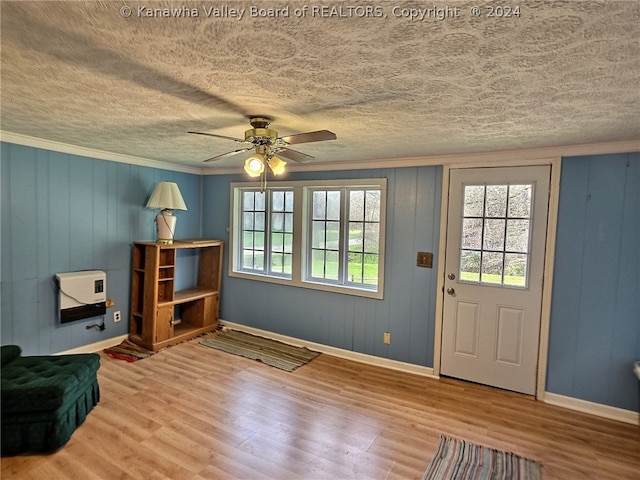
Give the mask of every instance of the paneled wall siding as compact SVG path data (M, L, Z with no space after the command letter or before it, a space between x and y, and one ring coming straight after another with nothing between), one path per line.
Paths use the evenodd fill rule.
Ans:
M385 272L385 299L378 300L279 285L257 281L225 277L222 296L221 315L226 320L339 348L429 367L433 365L436 283L436 269L416 267L416 255L418 251L434 252L434 268L437 263L437 250L439 237L442 167L397 168L396 169L301 173L287 175L290 180L369 178L387 177L387 217ZM204 233L228 241L230 182L247 180L239 176L207 176L204 181ZM391 332L391 344L387 345L383 342L383 332Z
M201 176L100 160L11 144L1 143L1 247L0 332L2 344L18 343L27 354L46 354L64 351L128 333L131 241L155 239L154 211L143 207L157 181L177 181L190 210L178 213L178 236L219 238L228 242L231 182L248 180L242 175ZM640 153L569 158L563 159L548 360L547 391L605 405L639 411L638 381L632 371L632 362L640 359ZM359 171L294 173L286 177L293 180L387 177L388 185L385 298L377 300L227 277L228 258L225 254L221 317L229 321L348 350L429 367L433 366L436 286L442 181L442 167L427 166ZM108 295L117 305L107 310L105 332L84 327L102 321L101 317L60 325L57 315L57 296L53 278L54 273L90 269L106 270ZM434 269L415 266L417 250L434 252ZM113 324L112 313L120 309L124 321ZM383 344L383 332L391 332L391 345Z
M143 208L156 183L164 180L177 182L188 207L187 212L178 212L177 234L184 237L200 237L201 211L201 176L99 160L2 142L1 149L1 313L1 343L20 345L25 354L48 354L63 351L126 334L128 330L131 243L135 240L153 240L155 236L154 218L158 211ZM102 322L102 316L63 324L59 323L57 289L53 279L56 273L93 269L106 271L107 280L107 297L116 303L106 311L104 332L86 326ZM117 310L121 311L122 321L114 324L112 313Z
M562 160L562 169L550 332L547 391L584 400L635 411L639 410L639 382L632 370L633 361L640 361L640 153L567 158Z

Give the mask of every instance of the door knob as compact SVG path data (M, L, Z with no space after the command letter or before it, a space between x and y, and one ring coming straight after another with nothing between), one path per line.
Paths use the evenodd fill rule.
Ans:
M451 287L448 287L450 288L446 288L448 289L446 290L449 295L454 295L455 293L455 289Z

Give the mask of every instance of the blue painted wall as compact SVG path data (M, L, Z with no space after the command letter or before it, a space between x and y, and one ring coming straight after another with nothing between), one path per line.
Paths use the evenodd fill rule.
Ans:
M151 240L155 238L154 210L143 208L156 183L163 180L174 181L179 184L189 210L178 214L177 234L186 237L199 237L201 221L201 176L94 159L6 143L1 143L1 281L0 336L2 344L19 344L28 355L56 353L125 334L128 330L131 243L135 240ZM60 325L57 312L57 290L53 280L54 273L90 269L104 270L107 275L107 297L115 301L115 307L107 309L106 330L86 329L87 325L101 322L102 316ZM123 320L119 323L112 323L114 310L121 310Z
M564 159L563 164L551 324L547 391L633 411L639 410L638 382L631 370L632 361L640 359L640 265L639 261L640 229L640 153ZM441 169L434 167L414 168L299 175L292 179L371 177L386 176L388 180L387 243L385 299L381 301L286 287L247 280L225 277L221 317L227 320L341 348L432 367L436 285L435 270L415 268L415 255L418 250L437 250L440 203ZM204 179L204 230L206 235L228 240L230 181L247 181L244 177L213 177ZM393 340L389 347L381 343L383 331L391 331ZM251 303L237 298L255 298Z
M230 181L247 181L244 176L201 176L98 160L2 142L0 160L2 216L1 231L0 335L2 344L19 343L27 354L45 354L63 351L127 333L129 298L131 241L155 238L154 211L142 208L157 181L177 181L190 210L179 213L178 235L182 237L210 237L228 240ZM547 390L554 393L635 411L639 408L638 383L630 368L633 360L640 360L640 153L563 159L551 324ZM345 349L425 366L433 366L437 253L442 171L439 166L358 171L290 174L292 180L387 177L388 181L385 300L374 300L227 277L226 255L220 316L226 320ZM57 322L56 291L52 280L54 273L97 268L108 272L108 295L117 305L107 311L107 331L85 330L86 325L101 319L89 319L62 326ZM434 251L434 269L415 267L416 251ZM111 321L112 311L121 309L124 321L117 325ZM382 332L392 332L392 345L382 344ZM192 264L194 259L184 258L185 264Z
M442 167L421 167L396 169L300 173L288 175L289 180L369 178L387 177L387 217L384 300L376 300L224 276L221 309L221 317L226 320L335 347L424 366L433 366L434 325L436 290L436 268L428 269L415 266L417 250L433 252L436 266L439 235ZM243 176L209 176L204 179L204 235L228 241L230 181L247 181ZM382 342L384 331L390 331L392 338L390 346ZM228 266L225 258L225 274Z
M569 158L563 159L552 305L547 386L548 391L597 403L638 411L638 381L632 371L632 362L640 360L640 153Z

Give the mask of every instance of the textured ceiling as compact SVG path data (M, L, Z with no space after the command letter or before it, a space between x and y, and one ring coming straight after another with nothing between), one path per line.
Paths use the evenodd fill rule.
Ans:
M211 168L241 165L242 155L203 165L202 160L240 147L233 141L186 134L191 129L241 138L249 126L246 115L263 114L275 117L271 127L284 135L328 128L338 135L335 141L297 145L295 149L315 156L317 163L414 157L429 155L483 152L640 139L640 1L499 2L339 1L245 1L183 2L32 2L1 1L1 130L78 146L161 161ZM265 14L279 13L279 18L256 16L256 5ZM411 12L424 18L406 18Z

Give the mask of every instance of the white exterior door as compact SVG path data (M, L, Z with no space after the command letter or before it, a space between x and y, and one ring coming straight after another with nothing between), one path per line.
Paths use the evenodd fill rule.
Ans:
M448 218L445 270L441 358L441 374L532 395L536 388L544 263L549 196L550 166L545 166L460 169L450 171Z

